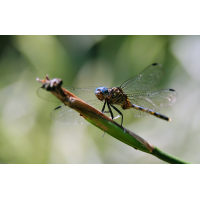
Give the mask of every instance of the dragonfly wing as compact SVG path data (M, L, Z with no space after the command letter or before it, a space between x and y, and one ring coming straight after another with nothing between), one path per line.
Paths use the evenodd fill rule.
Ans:
M57 103L61 103L59 99L54 96L51 92L47 91L46 90L42 88L38 88L37 93L38 96L43 99L46 100Z
M143 107L152 111L157 112L163 108L166 107L170 106L175 102L177 98L177 94L175 90L171 89L161 89L163 90L159 90L148 92L139 93L131 94L127 95L132 104ZM140 117L149 116L149 114L140 110L137 110L133 108L131 108L131 113L136 117Z
M162 78L164 74L164 70L161 64L157 63L153 63L146 68L139 74L129 79L123 83L120 87L122 88L123 92L127 94L130 93L140 91L145 91L149 90L154 87L159 83Z
M75 95L76 96L82 100L86 102L93 101L99 101L95 95L95 91L97 87L96 86L86 87L73 87L66 86L62 87L64 88ZM55 97L51 92L47 91L42 88L40 88L37 90L37 94L40 98L53 102L60 103L60 100Z
M68 87L63 87L67 90L72 93L76 96L82 100L86 102L91 101L95 101L95 100L99 101L95 95L95 91L97 87L98 86L94 86L80 87L70 87L66 86Z
M50 115L50 118L55 121L62 122L69 124L87 124L88 122L81 116L80 115L80 114L73 109L70 108L70 107L63 105L62 105L58 107L53 110Z
M97 98L95 95L96 86L86 87L72 87L66 86L68 87L63 87L67 90L72 93L79 98L98 110L101 111L103 107L104 102L101 101L97 99ZM61 108L56 109L52 111L51 116L52 119L56 121L59 121L69 123L83 123L87 121L83 119L84 118L79 116L79 115L80 114L66 106L62 105ZM49 92L43 89L44 88L39 88L37 91L37 95L41 98L52 102L61 103L59 99L58 99L53 95ZM115 111L113 111L114 116L114 120L115 119L121 116ZM109 117L110 117L110 113L103 113L106 115ZM67 115L64 117L65 113Z
M96 86L86 87L72 87L66 86L68 87L62 87L64 88L78 97L84 101L89 101L97 99L98 100L95 95L95 89L97 88ZM55 97L51 92L47 91L42 88L40 88L37 90L37 94L40 98L53 102L60 103L60 100Z
M50 115L50 118L55 121L62 122L69 124L87 124L88 122L77 112L73 109L69 108L68 106L62 105L53 110ZM115 117L114 119L115 119L121 116L113 111L113 113ZM102 105L100 104L96 105L95 103L95 107L98 108L102 108ZM111 118L110 115L110 113L103 113L106 115Z

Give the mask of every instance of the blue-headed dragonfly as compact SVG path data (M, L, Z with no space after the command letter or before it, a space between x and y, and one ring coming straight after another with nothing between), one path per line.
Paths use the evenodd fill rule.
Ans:
M131 78L126 81L119 87L114 87L110 88L104 87L63 87L67 90L72 93L76 96L95 108L102 111L105 115L111 115L112 120L122 116L121 127L123 122L123 117L122 110L130 109L131 113L136 117L142 117L152 115L165 120L170 121L171 119L157 112L165 107L172 105L176 101L177 95L176 91L172 89L163 89L152 91L148 91L159 83L162 78L164 74L164 70L161 64L155 63L150 65L139 74ZM63 104L52 111L50 116L52 120L68 123L84 123L85 121L76 111L67 106ZM41 88L39 88L37 92L38 96L42 98L54 102L60 102L57 98L50 93L46 91ZM107 104L108 109L106 112L105 110Z

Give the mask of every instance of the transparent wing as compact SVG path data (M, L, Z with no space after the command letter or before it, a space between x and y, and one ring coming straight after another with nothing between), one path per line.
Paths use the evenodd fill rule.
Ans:
M50 115L50 118L55 121L63 122L69 124L86 124L88 123L79 113L72 109L67 106L63 105L61 105L53 110ZM119 117L120 115L113 110L113 113L115 117L115 119ZM105 114L109 117L111 118L110 115L110 113L103 113ZM99 107L100 109L100 104L96 107Z
M63 122L69 124L86 124L88 123L87 120L85 120L82 116L81 117L79 113L72 109L67 106L63 105L62 105L58 107L53 110L50 115L50 118L55 121Z
M139 74L131 78L126 81L120 86L124 92L126 94L138 91L145 91L149 90L154 87L159 83L162 78L164 74L164 70L161 64L155 63L150 65Z
M51 92L47 91L44 89L40 87L39 89L38 87L37 94L38 96L43 99L46 100L57 103L61 103L60 100L53 95L52 96Z
M63 87L73 94L81 99L87 103L91 106L95 108L100 111L102 110L104 102L101 101L97 99L97 97L95 95L95 91L97 87L94 86L90 87ZM82 117L80 117L80 114L67 106L62 105L62 106L52 111L51 115L50 116L53 120L70 124L78 124L87 123L87 121ZM37 91L37 95L41 98L49 101L57 103L61 103L59 99L58 99L53 95L49 92L43 89L44 88L39 88ZM120 116L114 109L113 111L114 119L118 118ZM103 113L109 117L111 117L110 113ZM108 111L107 107L104 111Z
M70 87L66 86L68 87L62 87L66 89L67 89L67 90L75 95L81 99L86 102L89 101L94 100L98 100L95 95L95 89L97 88L96 86L86 87ZM50 93L52 92L47 91L42 88L40 88L37 90L37 94L40 98L53 102L60 103L60 100L55 97L55 96Z
M129 94L127 95L132 104L146 108L151 110L155 112L157 112L163 108L166 107L170 106L175 102L177 98L177 94L175 90L171 89L161 89L163 90L158 90L149 92L137 93L133 94ZM149 114L145 112L131 108L130 110L132 114L136 117L140 117L149 116Z

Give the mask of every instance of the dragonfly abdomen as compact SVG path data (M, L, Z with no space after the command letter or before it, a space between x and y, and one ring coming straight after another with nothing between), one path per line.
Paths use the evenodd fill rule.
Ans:
M157 112L155 112L149 109L139 106L132 104L132 106L131 107L135 109L140 110L144 112L148 113L157 117L163 119L167 121L171 121L171 119Z

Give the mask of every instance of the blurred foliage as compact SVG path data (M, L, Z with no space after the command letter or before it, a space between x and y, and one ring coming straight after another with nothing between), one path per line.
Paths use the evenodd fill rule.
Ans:
M165 75L157 88L174 88L178 93L177 102L171 107L164 109L161 113L172 118L173 122L166 122L151 116L144 118L134 118L129 111L124 111L124 126L142 137L149 142L157 146L164 151L190 162L196 163L200 162L198 141L200 128L199 123L200 118L199 105L200 94L199 89L200 53L200 36L115 36L0 36L0 108L1 112L0 123L0 163L163 163L162 161L152 156L136 150L107 135L102 138L103 132L91 125L70 125L52 121L49 117L50 112L58 105L42 100L36 95L36 91L41 85L35 81L36 76L43 79L47 73L51 78L61 78L66 86L118 86L126 80L142 71L145 67L154 62L161 63L165 69Z

